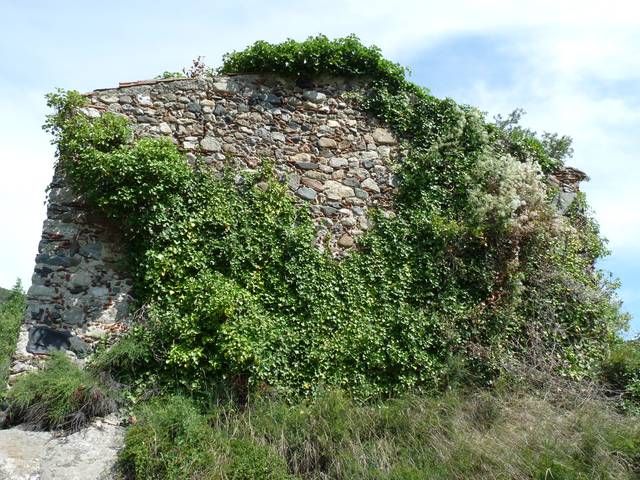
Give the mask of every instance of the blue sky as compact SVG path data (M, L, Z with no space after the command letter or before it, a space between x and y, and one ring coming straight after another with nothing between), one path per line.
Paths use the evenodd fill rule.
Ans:
M46 114L43 95L57 87L86 91L116 85L120 81L148 79L166 70L179 70L200 54L212 66L218 65L223 52L241 48L258 39L278 42L288 37L299 39L321 32L333 37L356 33L365 43L380 45L385 55L412 69L412 81L429 88L434 94L479 107L491 116L521 107L528 111L523 123L534 130L559 132L574 137L575 154L571 164L588 172L592 179L584 186L613 254L601 264L622 280L621 296L626 310L634 315L632 331L640 332L640 90L640 11L631 2L611 0L606 3L591 1L430 1L389 0L307 2L303 1L125 1L98 2L82 1L0 0L0 228L0 286L10 286L18 276L29 284L45 211L45 188L51 177L54 157L48 136L40 129Z

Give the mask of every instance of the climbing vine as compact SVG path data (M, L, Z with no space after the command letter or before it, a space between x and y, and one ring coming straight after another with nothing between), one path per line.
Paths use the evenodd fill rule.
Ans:
M339 386L362 398L414 388L434 389L444 386L457 356L465 359L467 367L489 379L508 356L526 354L529 338L558 349L564 373L579 376L589 372L622 322L611 285L592 265L606 251L584 204L579 201L565 218L552 207L544 173L558 167L569 145L538 138L530 131L487 122L478 110L434 97L405 78L405 69L383 58L378 49L364 46L353 36L332 41L321 35L302 42L289 41L276 45L258 42L246 50L225 55L221 73L279 73L303 82L323 74L362 79L359 105L388 125L407 147L407 158L397 166L400 184L393 218L374 214L374 228L358 241L358 250L339 262L312 247L315 230L308 211L293 201L266 161L261 170L238 183L230 171L219 177L200 164L190 167L173 143L161 138L134 139L125 118L107 112L93 119L80 113L85 98L73 92L57 92L47 97L55 112L46 125L57 141L60 165L74 188L85 196L87 203L118 224L127 243L137 299L149 307L146 319L114 348L97 359L102 366L125 372L156 372L162 381L200 391L222 380L242 390L264 384L291 395L312 394L322 385Z

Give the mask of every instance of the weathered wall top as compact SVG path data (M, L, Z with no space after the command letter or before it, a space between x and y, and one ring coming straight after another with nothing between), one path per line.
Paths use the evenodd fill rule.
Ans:
M123 114L131 119L137 136L169 135L192 159L198 156L218 171L231 162L238 170L255 169L264 158L276 161L276 169L296 196L309 202L318 227L318 245L328 242L335 255L353 245L352 237L367 229L366 211L369 206L389 208L395 183L394 177L389 167L390 161L397 153L397 142L390 132L379 126L376 120L350 105L347 94L359 85L333 79L309 89L299 88L289 81L272 76L235 76L126 84L131 86L96 91L89 94L92 106L86 109L88 115L96 115L105 110Z

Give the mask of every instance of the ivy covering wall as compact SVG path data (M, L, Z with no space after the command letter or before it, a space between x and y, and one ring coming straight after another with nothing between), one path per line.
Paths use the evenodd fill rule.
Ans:
M79 112L85 99L74 91L51 94L48 102L55 110L47 124L58 145L59 162L74 188L85 197L89 205L119 225L127 246L137 301L146 307L144 318L117 345L97 356L97 363L124 378L183 386L201 392L223 382L241 392L264 385L291 396L312 394L323 386L338 386L362 398L412 389L439 389L463 366L483 381L491 381L509 359L553 348L563 375L585 376L606 352L625 320L616 303L615 286L593 263L607 252L582 194L564 216L551 204L556 192L545 176L559 167L571 148L567 137L538 136L510 121L488 122L479 110L437 98L407 80L403 68L383 58L378 48L364 46L353 36L332 41L320 35L303 42L288 41L277 45L259 42L241 52L226 54L220 73L277 73L303 84L323 75L362 79L364 87L350 101L388 125L408 153L395 167L400 183L392 215L373 214L373 228L357 241L357 250L339 261L312 247L315 230L306 207L295 204L265 158L261 170L237 184L232 171L216 176L202 164L192 167L169 139L145 138L134 140L126 118L107 112L94 119Z

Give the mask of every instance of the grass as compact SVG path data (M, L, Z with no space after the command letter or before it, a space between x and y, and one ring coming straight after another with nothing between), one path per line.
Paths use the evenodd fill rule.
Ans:
M63 352L55 352L47 361L41 370L21 376L6 396L9 405L6 421L8 425L26 424L27 427L38 430L56 430L77 431L95 417L105 415L115 411L118 404L116 394L112 388L89 372L78 367Z
M120 466L125 478L148 479L193 479L278 480L292 478L287 472L286 462L271 448L245 438L229 436L224 430L214 429L210 426L208 417L201 414L198 408L188 399L178 396L173 396L153 401L144 405L138 410L136 423L127 430L125 447L120 454Z
M0 396L2 396L6 388L6 380L9 372L10 362L16 346L17 337L20 325L23 319L25 307L25 297L19 281L12 291L8 291L4 289L0 289Z
M147 479L356 479L386 480L439 479L640 479L640 419L619 414L602 400L590 399L568 406L559 406L532 393L520 392L497 393L453 391L438 397L416 395L364 405L356 403L339 392L329 392L312 401L290 404L274 399L256 400L243 409L224 405L201 409L187 398L171 396L141 406L136 415L136 422L129 428L120 458L121 471L126 478Z
M640 339L636 339L622 342L613 348L610 353L601 366L601 373L602 381L610 388L612 393L620 395L622 399L622 406L626 410L640 414Z

